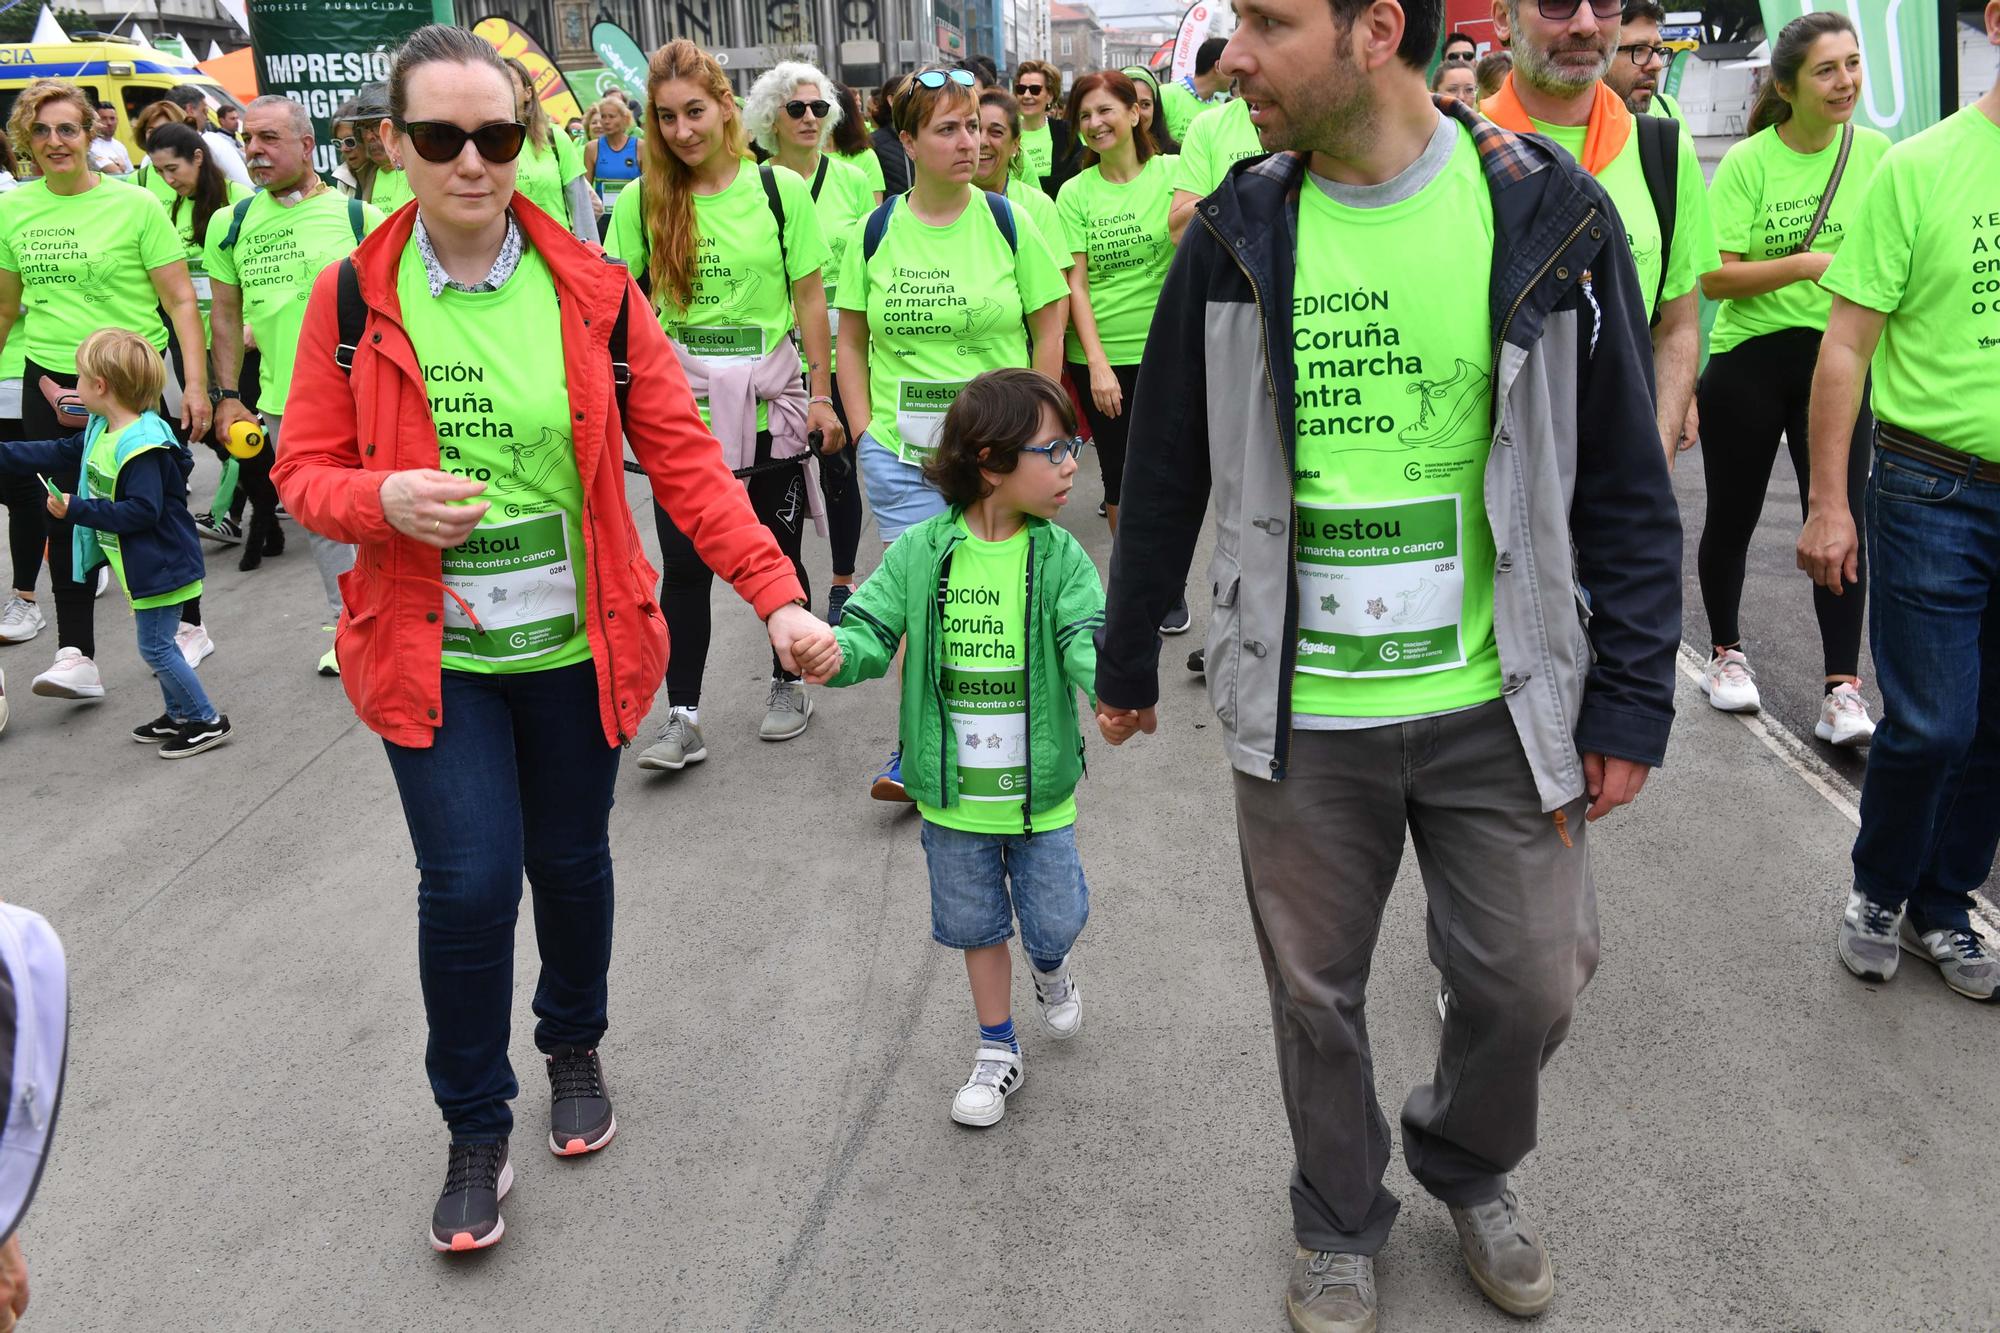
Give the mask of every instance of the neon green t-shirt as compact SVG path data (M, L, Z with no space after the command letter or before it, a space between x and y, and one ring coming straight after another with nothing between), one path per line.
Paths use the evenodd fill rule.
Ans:
M130 176L119 178L128 183L141 186L160 200L162 204L170 209L179 195L153 165L149 156L140 161L135 170ZM240 182L230 182L235 186L240 186Z
M1678 135L1680 157L1675 176L1676 196L1674 253L1666 257L1665 288L1660 287L1662 235L1644 175L1637 132L1630 133L1616 158L1598 175L1623 224L1637 269L1648 321L1654 313L1656 295L1668 302L1695 289L1700 275L1720 267L1713 238L1703 172L1690 136L1684 131ZM1548 137L1580 161L1588 127L1551 125L1534 119L1534 130Z
M489 508L465 543L443 553L444 602L443 667L480 674L508 674L570 666L592 656L585 625L582 489L574 450L565 366L521 336L524 329L556 330L561 316L552 276L538 252L526 247L519 265L499 291L466 293L447 286L433 299L414 238L401 255L397 283L403 321L422 369L438 438L441 470L486 482ZM458 599L473 607L476 628Z
M1199 114L1179 138L1180 150L1172 188L1204 197L1216 190L1234 162L1266 154L1250 116L1248 103L1240 98Z
M872 195L886 193L886 182L880 161L873 148L867 148L858 153L849 155L829 152L831 156L854 167L862 173Z
M376 174L369 202L386 217L413 198L406 172L383 167Z
M1041 181L1052 173L1053 167L1053 136L1046 122L1038 129L1025 127L1021 130L1019 151L1025 166L1025 174L1030 184L1039 189Z
M1839 135L1823 151L1807 156L1787 146L1775 128L1768 128L1728 149L1710 185L1710 211L1717 251L1733 253L1753 262L1789 256L1816 214L1839 153ZM1711 338L1711 352L1724 352L1751 338L1789 328L1826 329L1832 296L1815 282L1796 282L1764 295L1721 302ZM1811 248L1818 253L1835 253L1860 209L1875 170L1891 143L1884 134L1857 126L1847 166L1824 225Z
M118 473L117 446L125 431L106 428L93 440L86 454L82 471L86 499L115 500ZM202 579L197 579L169 592L133 599L123 560L121 534L103 529L92 529L97 542L135 611L182 604L202 594ZM135 452L147 452L144 447Z
M1823 283L1830 292L1889 316L1872 362L1872 404L1876 417L1969 454L2000 462L2000 267L2000 127L1970 105L1930 129L1890 147Z
M1222 103L1200 99L1177 78L1162 85L1158 95L1158 102L1170 133L1177 143L1183 143L1190 125L1203 114Z
M956 745L957 801L942 808L918 802L920 816L935 825L973 833L1021 834L1028 775L1028 632L1025 597L1029 543L1026 525L1004 541L988 542L973 536L960 519L961 540L953 547L940 635L945 720ZM1065 802L1032 818L1033 833L1074 825L1078 814L1073 793Z
M176 194L174 204L169 206L169 216L182 242L203 326L205 343L212 342L210 315L212 300L211 281L206 268L204 238L194 236L194 205L192 200L182 199ZM227 181L227 201L217 214L225 214L243 200L250 198L254 191L238 182Z
M569 183L586 175L582 155L566 134L552 133L549 149L539 151L529 140L517 160L516 192L523 195L566 228L572 224L565 190Z
M850 241L856 237L866 218L876 205L867 177L858 167L831 154L821 154L827 170L813 205L829 258L821 274L830 308L844 255Z
M325 189L290 208L281 207L269 193L257 193L245 215L234 247L222 249L232 214L220 210L210 218L204 249L206 271L213 281L236 286L240 290L244 323L255 331L260 351L260 401L265 412L282 412L287 398L303 319L312 284L324 268L349 254L356 245L350 214L350 201L336 190ZM364 234L381 224L384 215L372 205L362 204Z
M0 349L0 381L21 380L25 374L27 337L26 326L28 318L27 310L23 308L8 335L4 349Z
M1147 161L1133 180L1119 185L1106 181L1095 164L1064 184L1057 199L1064 235L1063 248L1074 254L1085 254L1090 305L1105 356L1112 366L1134 365L1142 360L1149 329L1175 248L1169 230L1175 158L1157 155ZM1065 349L1069 362L1085 363L1085 350L1073 327L1066 332Z
M1065 296L1068 288L1039 229L1025 210L1013 210L1017 244L1012 254L982 194L968 189L966 206L950 224L933 227L920 220L904 200L894 209L875 255L867 259L862 243L849 245L838 287L838 308L866 313L869 333L870 436L907 463L919 464L935 446L944 415L966 382L986 370L1030 365L1030 351L1023 317Z
M1005 197L1019 209L1027 212L1046 242L1059 269L1066 272L1074 266L1074 259L1063 239L1063 231L1056 202L1033 183L1023 178L1010 176L1006 184Z
M755 163L746 157L730 183L715 195L694 195L698 233L693 298L684 313L666 306L662 293L654 293L663 327L686 351L710 361L757 359L767 354L794 327L790 284L826 266L827 248L807 183L788 168L771 166L785 217L784 253L788 275L780 272L778 226ZM644 190L637 182L619 195L606 250L640 273L646 264L650 246L644 230ZM758 404L757 429L768 429L768 405ZM709 419L706 401L697 400L704 419Z
M107 326L139 331L160 351L169 341L151 271L184 262L185 253L164 208L150 192L101 178L98 185L78 195L54 195L43 180L35 180L0 195L0 268L19 275L23 307L35 313L24 352L39 365L65 374L73 369L76 350L89 335Z
M1292 327L1296 390L1296 494L1299 633L1292 702L1296 715L1355 718L1425 715L1499 698L1503 679L1493 629L1494 544L1483 501L1484 472L1491 445L1492 346L1482 300L1490 285L1493 227L1491 199L1470 133L1463 128L1441 173L1411 197L1374 208L1337 204L1311 181L1302 188ZM1422 264L1382 264L1384 253L1423 254ZM1470 311L1469 318L1440 318L1447 311Z

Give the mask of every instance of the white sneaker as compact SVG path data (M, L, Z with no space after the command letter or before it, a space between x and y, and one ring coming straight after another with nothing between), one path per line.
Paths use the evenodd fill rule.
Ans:
M51 668L34 678L30 690L37 696L82 700L103 698L105 692L98 668L94 662L75 647L65 647L60 649Z
M1019 1089L1023 1076L1022 1060L1019 1054L1006 1048L983 1044L976 1053L973 1073L953 1098L950 1115L958 1123L975 1127L992 1126L1004 1116L1007 1095Z
M98 567L93 597L98 598L103 597L109 588L111 580L110 566L106 564Z
M190 667L197 667L203 659L215 652L215 647L204 626L182 623L176 631L176 642L184 658Z
M5 682L4 671L0 671L0 732L4 732L9 712L9 706L5 691Z
M1815 736L1838 747L1862 746L1870 743L1875 727L1868 714L1867 707L1857 684L1843 683L1825 695L1820 719L1815 728Z
M1055 973L1042 973L1030 965L1039 1015L1044 1029L1055 1039L1066 1040L1075 1036L1080 1030L1083 1019L1080 989L1070 974L1069 961L1067 955Z
M39 605L15 595L0 612L0 643L20 643L32 640L47 624Z
M1738 713L1760 711L1761 699L1754 681L1754 674L1742 651L1728 648L1704 665L1700 687L1714 708L1720 711Z

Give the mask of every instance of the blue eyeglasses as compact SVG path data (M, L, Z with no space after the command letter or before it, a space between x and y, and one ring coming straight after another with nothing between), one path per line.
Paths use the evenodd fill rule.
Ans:
M1021 451L1044 454L1051 465L1059 466L1073 458L1079 457L1085 445L1085 441L1080 436L1053 440L1041 445L1023 446Z

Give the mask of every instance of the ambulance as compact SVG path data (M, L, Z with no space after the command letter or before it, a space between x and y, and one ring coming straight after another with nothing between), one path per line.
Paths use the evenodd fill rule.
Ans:
M74 83L97 102L109 102L118 110L118 136L136 163L145 156L132 135L132 120L145 106L164 97L175 85L190 84L201 87L216 109L241 105L222 86L188 59L140 45L130 39L99 33L79 33L80 40L58 44L0 44L0 124L4 124L20 94L37 79L60 78Z

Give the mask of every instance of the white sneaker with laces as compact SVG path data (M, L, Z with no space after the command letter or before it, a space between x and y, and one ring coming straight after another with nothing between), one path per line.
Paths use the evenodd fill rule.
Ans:
M46 620L38 605L17 595L10 599L4 609L0 609L0 643L20 643L32 640L46 625Z
M1814 728L1817 737L1837 747L1851 747L1867 745L1871 741L1875 726L1868 713L1867 706L1857 684L1842 683L1826 694L1823 701L1821 718Z
M60 649L51 668L34 678L30 690L38 696L82 700L102 699L105 692L99 671L95 663L74 646Z
M1720 711L1738 713L1757 712L1761 707L1761 699L1754 680L1754 674L1742 652L1736 649L1727 649L1712 658L1704 666L1700 686L1714 708Z
M195 667L215 651L215 647L204 626L183 623L176 631L177 646L190 667Z
M1077 1035L1082 1025L1083 1017L1080 989L1070 973L1069 960L1067 955L1054 973L1044 973L1030 965L1039 1016L1045 1030L1056 1040L1067 1040Z
M997 1123L1004 1115L1007 1095L1019 1089L1023 1076L1022 1058L1018 1053L1003 1047L982 1044L976 1053L973 1073L954 1096L950 1112L952 1120L968 1126L986 1127Z

